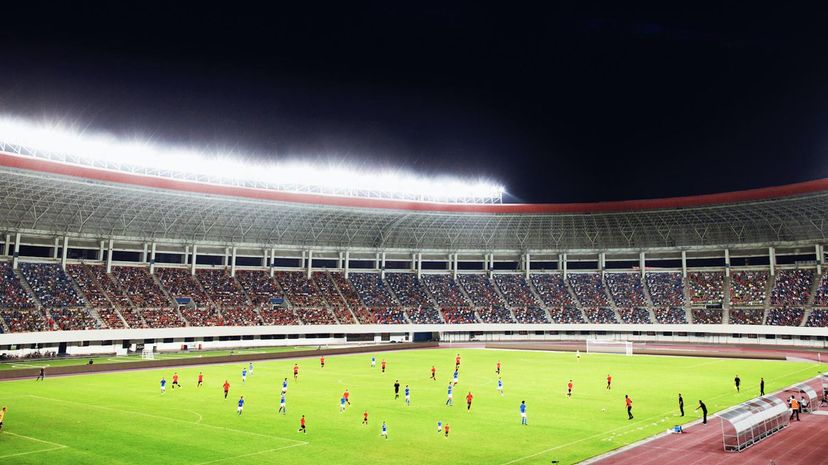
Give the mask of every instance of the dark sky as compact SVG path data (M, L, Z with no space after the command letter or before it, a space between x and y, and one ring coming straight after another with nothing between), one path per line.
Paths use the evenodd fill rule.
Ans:
M591 201L688 195L784 184L828 176L828 22L824 11L759 7L757 2L693 11L553 7L539 10L502 2L491 8L472 3L447 5L389 2L335 7L315 2L261 9L238 2L171 7L165 4L113 2L107 7L73 3L6 8L0 31L0 111L13 115L63 117L118 134L140 134L165 142L264 155L344 158L357 165L404 167L420 172L494 177L517 199L529 202Z

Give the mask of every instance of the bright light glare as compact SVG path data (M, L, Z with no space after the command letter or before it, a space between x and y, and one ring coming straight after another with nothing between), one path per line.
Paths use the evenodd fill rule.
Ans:
M87 165L96 161L110 169L114 163L116 169L133 172L137 169L152 170L153 175L164 176L164 171L210 177L200 182L237 184L241 181L262 183L273 189L307 191L306 187L318 187L321 194L382 197L384 193L390 198L404 198L443 202L474 202L478 199L500 199L505 190L501 185L488 181L474 181L446 176L419 176L409 172L385 170L374 171L343 166L325 166L296 161L266 163L246 161L237 156L218 154L211 155L195 150L163 146L138 139L126 140L103 133L92 133L64 123L52 122L37 123L8 116L0 116L0 141L8 145L21 145L31 152L70 156L77 159L67 159L62 162Z

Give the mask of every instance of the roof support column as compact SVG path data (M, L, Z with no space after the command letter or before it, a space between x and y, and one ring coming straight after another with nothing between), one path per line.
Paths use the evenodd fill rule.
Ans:
M148 259L148 245L147 243L143 243L143 248L141 256L141 262L143 263L147 263Z
M228 266L229 262L229 247L225 247L224 252L224 254L222 258L222 266L226 268Z
M268 263L268 256L269 250L267 249L263 249L263 255L261 265L263 267L267 267Z
M645 279L646 263L645 254L644 250L639 253L639 263L640 273L642 280Z
M606 253L601 251L598 255L598 266L600 275L603 277L604 272L606 267Z
M192 254L191 271L191 275L195 275L196 274L197 254L198 247L195 243L192 247Z
M417 265L416 269L417 273L417 277L418 281L420 280L422 273L422 253L418 253L416 254L417 260Z
M525 277L527 281L528 282L530 278L531 266L531 257L529 253L525 253Z
M452 255L454 256L453 257L452 276L455 281L457 279L458 265L458 258L459 254L456 253Z
M108 243L106 263L106 274L110 274L112 269L113 247L114 243L113 239L109 239Z
M274 277L275 273L275 249L271 247L270 252L270 260L271 260L269 265L270 267L270 278Z
M339 269L343 269L343 260L344 254L341 250L338 254L337 268Z
M4 246L3 253L4 256L10 256L10 252L11 234L7 233L5 236Z
M349 275L349 252L347 249L344 253L344 275L345 279L348 279Z
M151 252L149 264L149 268L150 274L154 274L155 268L156 255L157 245L154 241L151 244Z
M66 268L66 264L68 255L68 236L64 236L63 239L62 247L61 252L61 267L65 272Z
M15 236L12 266L13 266L13 269L17 269L19 265L19 255L20 247L21 235L18 231Z
M380 268L380 253L378 252L376 252L375 256L374 265L373 269L379 270Z
M187 265L189 261L190 255L190 246L186 244L184 251L184 253L181 258L181 264Z
M104 259L105 240L101 240L99 243L99 247L97 255L97 260L99 261L103 261Z
M59 254L58 250L59 248L60 238L55 236L54 241L54 245L52 249L52 258L56 260L58 258Z
M411 255L410 268L411 271L416 271L417 267L417 255L416 253L412 253Z
M486 265L487 274L490 279L493 277L494 265L494 253L491 253L487 255L487 267Z
M312 277L312 269L313 255L312 250L308 250L307 253L307 278L309 281Z
M822 273L822 267L824 263L824 255L823 246L816 244L815 247L815 252L817 268L817 280Z
M565 253L561 254L560 265L558 266L562 265L563 277L565 280L567 277L567 255L568 254Z
M380 256L380 261L381 259L380 266L380 275L381 279L385 279L386 258L386 253L382 252Z
M230 264L231 274L230 272L231 277L235 277L236 271L236 259L237 249L234 245L231 250L231 260Z
M776 261L775 247L769 247L768 250L769 255L770 275L773 276L775 275Z
M686 251L682 249L681 254L681 259L682 277L685 278L687 277L687 258Z
M729 249L725 249L724 251L725 269L725 276L728 277L730 276L730 258Z

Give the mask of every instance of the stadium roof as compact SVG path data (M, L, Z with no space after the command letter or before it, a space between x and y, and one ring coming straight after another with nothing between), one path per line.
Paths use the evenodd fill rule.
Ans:
M401 250L470 251L550 251L667 248L825 242L828 225L828 179L780 187L713 195L667 199L586 204L485 204L473 205L336 197L312 194L287 193L242 186L235 187L111 171L88 166L76 166L10 153L0 154L0 230L145 241L199 242L244 245Z

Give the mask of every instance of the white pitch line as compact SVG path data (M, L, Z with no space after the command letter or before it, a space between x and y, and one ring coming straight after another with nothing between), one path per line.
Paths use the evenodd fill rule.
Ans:
M67 448L68 446L61 444L48 441L40 439L11 432L4 432L3 435L9 435L18 437L51 445L54 446L49 448L26 452L16 453L14 454L0 455L0 459L15 457L37 453L40 453Z
M298 443L307 443L307 442L294 439L271 435L267 435L259 433L218 426L194 422L173 418L126 410L115 408L79 402L33 395L27 395L29 397L71 404L123 413L131 415L136 415L176 422L183 423L216 429L272 439L276 439Z
M309 443L305 441L299 443L261 451L228 457L205 462L201 462L194 465L206 465L220 462L230 460L238 459L273 452L295 447L307 445Z

